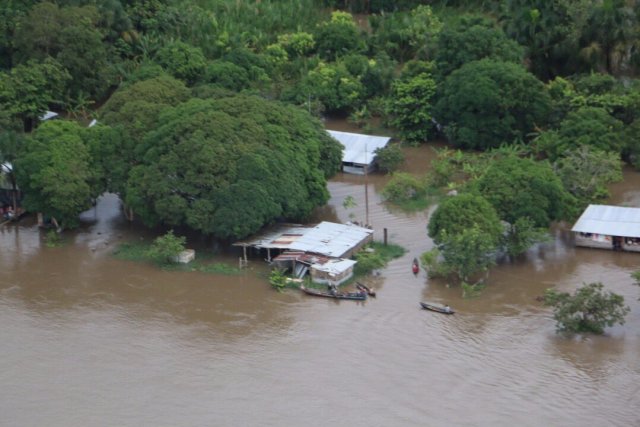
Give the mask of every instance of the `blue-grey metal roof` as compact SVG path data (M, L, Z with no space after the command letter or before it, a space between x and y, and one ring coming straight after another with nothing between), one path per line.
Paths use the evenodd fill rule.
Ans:
M342 162L347 163L352 163L362 165L368 165L372 163L375 158L375 150L386 146L390 140L390 137L376 136L329 130L327 132L335 139L344 146Z
M640 208L632 207L624 207L605 205L589 205L572 228L572 231L577 232L599 234L612 236L633 237L640 237Z

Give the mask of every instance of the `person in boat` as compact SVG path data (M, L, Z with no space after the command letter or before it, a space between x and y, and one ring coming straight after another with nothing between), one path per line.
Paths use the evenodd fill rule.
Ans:
M444 310L446 313L450 313L451 311L451 309L449 305L447 305L449 304L445 305Z
M412 264L412 270L413 274L417 276L417 275L419 272L419 264L417 259L415 257Z
M337 293L337 288L335 284L332 283L328 285L329 291L330 294L335 296Z

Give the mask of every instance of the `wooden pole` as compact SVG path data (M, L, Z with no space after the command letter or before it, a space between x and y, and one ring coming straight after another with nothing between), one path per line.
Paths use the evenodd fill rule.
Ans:
M385 246L387 245L388 237L388 232L387 228L384 228L383 231L383 241Z
M366 216L365 225L367 227L369 227L369 213L368 192L368 174L367 153L367 146L365 142L365 163L364 167L365 185L365 218Z

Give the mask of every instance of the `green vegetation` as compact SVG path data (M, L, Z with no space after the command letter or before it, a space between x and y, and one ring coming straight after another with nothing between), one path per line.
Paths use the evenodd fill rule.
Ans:
M281 269L276 268L271 271L269 278L269 281L273 288L277 290L278 292L282 292L287 286L288 281L288 277L286 276L285 271Z
M58 247L62 245L62 239L59 233L55 230L49 230L46 234L45 239L45 243L47 247L51 248Z
M511 143L521 140L525 140L538 124L546 122L551 102L543 84L519 64L488 59L484 59L467 63L450 74L444 81L439 98L435 106L434 115L444 126L446 135L454 146L463 148L484 150L497 147L504 143Z
M545 304L554 307L554 318L557 323L556 327L558 332L574 333L587 332L602 334L605 327L610 327L616 324L624 324L624 319L630 308L624 305L624 297L610 292L603 292L604 284L598 283L583 284L573 295L563 292L559 292L553 289L548 289L545 293L544 300Z
M382 193L383 197L390 203L406 212L418 211L426 209L431 203L434 195L427 186L425 182L419 178L407 173L399 172L394 172L391 179L384 187Z
M453 147L477 152L443 149L426 179L396 174L384 191L387 201L406 210L425 209L434 194L451 193L433 217L428 229L438 247L437 261L446 275L473 282L504 254L514 258L545 238L548 225L554 221L571 220L588 204L607 198L607 185L620 179L623 162L640 168L640 80L636 79L640 62L640 9L622 0L588 1L505 0L493 2L403 0L399 1L285 0L49 1L8 1L0 7L0 155L5 181L24 192L24 207L53 218L62 229L78 225L78 215L106 190L119 194L129 214L150 226L187 227L222 240L241 238L274 221L304 221L316 207L328 201L326 182L340 167L341 147L328 137L316 116L328 114L351 118L366 130L383 125L399 143L378 153L383 171L392 172L402 163L398 144L422 144L444 136ZM39 117L49 108L63 114L59 122L41 123ZM85 128L90 118L99 118L100 125ZM464 203L481 210L473 214Z
M384 245L382 242L372 242L355 255L355 258L357 262L354 272L356 276L362 276L370 273L375 270L382 268L390 261L393 259L401 257L407 251L399 245L391 244Z
M160 264L167 264L176 263L176 258L185 248L186 238L183 236L176 236L172 229L164 235L157 237L153 242L146 255Z
M196 259L188 264L176 263L167 263L150 254L151 244L144 242L130 242L121 244L113 251L112 255L118 259L136 262L150 263L165 270L191 272L198 272L208 274L217 274L230 275L239 274L240 270L236 267L224 263L214 262L211 255L196 254Z

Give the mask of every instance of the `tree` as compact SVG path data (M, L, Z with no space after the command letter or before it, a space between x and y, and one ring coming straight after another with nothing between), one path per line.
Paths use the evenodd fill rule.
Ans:
M67 86L69 90L71 98L76 98L83 94L87 94L95 99L102 97L113 82L114 73L112 65L116 60L103 42L104 36L99 29L100 13L94 5L59 7L55 4L45 1L34 6L26 17L21 20L15 31L15 63L31 60L42 61L49 57L56 58L72 77Z
M581 56L588 60L589 64L609 73L619 73L624 66L624 62L629 60L628 54L633 48L634 41L636 43L638 20L627 0L605 0L593 3L587 10L586 19L581 27L580 38Z
M569 150L553 164L558 177L562 180L564 187L583 205L604 200L609 196L608 184L622 180L622 164L619 153L613 152L606 152L587 145L583 145Z
M321 57L326 60L333 60L348 53L360 51L364 49L364 45L361 40L358 30L351 14L339 11L333 11L330 20L319 25L314 35L318 52Z
M432 68L430 64L426 64L424 72L414 75L410 72L412 67L408 67L407 75L393 83L390 94L387 109L390 124L398 128L401 136L410 143L418 143L426 141L432 126L432 98L436 91L436 84L431 74L428 70Z
M510 0L503 2L503 9L501 18L508 36L526 48L526 56L531 65L532 72L542 80L548 80L558 75L574 73L575 69L568 68L576 64L574 60L577 51L572 35L576 22L572 18L569 8L569 2L564 0Z
M602 108L592 107L582 107L576 111L570 112L564 120L562 121L558 130L558 140L556 145L552 148L548 154L553 158L560 156L568 149L574 149L580 146L585 145L601 151L609 151L617 153L622 153L625 143L624 126L622 122L611 116L607 111Z
M248 96L236 96L226 98L207 100L194 99L165 111L161 117L161 126L145 138L142 161L131 170L123 198L147 225L166 224L173 226L183 225L220 238L240 238L248 235L278 218L301 220L308 216L315 207L326 202L328 195L325 178L339 170L341 159L341 146L329 136L319 123L297 108Z
M610 327L616 324L624 324L624 318L630 308L624 305L624 297L610 292L603 292L603 283L597 282L584 285L577 289L573 295L563 292L559 292L553 289L548 289L545 293L544 300L545 304L554 307L554 318L556 322L556 327L558 332L574 333L587 332L602 334L605 327Z
M101 191L98 185L100 178L92 168L89 151L83 139L84 128L75 123L61 120L43 123L30 138L29 138L15 163L17 182L24 194L24 206L28 211L41 212L57 221L61 227L75 227L78 223L78 215L91 206Z
M399 144L390 144L384 147L376 149L374 153L376 156L377 163L379 167L383 172L388 173L394 172L403 163L405 158Z
M188 84L193 84L198 80L204 71L206 66L206 60L201 49L190 45L180 41L175 41L168 44L159 50L157 54L156 59L169 73L175 77L184 81Z
M460 232L455 234L450 234L445 231L441 233L441 242L437 247L443 259L442 263L445 271L454 274L464 284L469 284L473 276L482 273L486 273L489 268L495 264L495 254L497 247L495 243L495 236L490 234L483 230L475 223L472 227L464 229ZM480 284L480 280L471 285Z
M465 193L445 198L431 216L428 226L428 234L437 245L445 244L448 239L461 235L467 230L476 227L477 233L481 233L493 249L497 248L502 231L502 227L497 212L489 202L481 196L469 193Z
M110 132L121 133L108 135L109 143L102 144L97 147L99 153L97 158L101 160L108 179L108 190L124 196L125 185L132 167L141 162L144 152L140 147L147 133L158 127L160 112L166 108L188 99L190 95L188 88L182 82L167 75L163 75L151 79L139 81L121 88L113 94L100 111L100 121L113 128Z
M535 227L548 227L551 221L564 218L571 207L571 197L564 188L561 181L548 162L513 156L507 156L492 163L483 175L470 185L494 207L501 219L513 225L520 218L529 218Z
M437 42L438 36L442 28L442 23L433 12L430 6L420 5L409 12L398 12L389 14L371 15L369 19L373 32L371 43L376 49L384 51L397 61L403 62L419 57L423 59L432 58L431 51Z
M493 22L487 19L473 16L464 16L453 25L446 26L439 35L435 60L439 77L443 79L466 63L486 58L504 62L521 63L523 58L523 49L517 42L510 40L500 28Z
M515 140L525 140L530 132L546 123L550 104L550 99L544 88L543 84L521 66L516 64L486 59L465 64L446 78L434 110L434 116L438 122L445 126L445 131L450 141L456 146L473 149L485 149L498 146L504 143L511 143Z
M321 62L313 71L312 69L303 80L298 90L298 95L305 104L310 97L319 100L323 105L327 112L337 113L346 112L358 107L362 103L364 95L364 88L361 82L356 77L352 76L342 63L329 64Z
M65 87L71 77L64 67L57 61L51 58L47 58L42 62L31 61L16 66L8 73L0 73L0 107L13 117L21 120L25 131L31 131L40 116L52 106L62 104Z
M533 244L544 242L551 239L547 230L540 227L536 227L533 221L528 217L522 217L515 220L515 223L509 225L503 243L504 249L507 254L512 257L518 256L526 252Z

